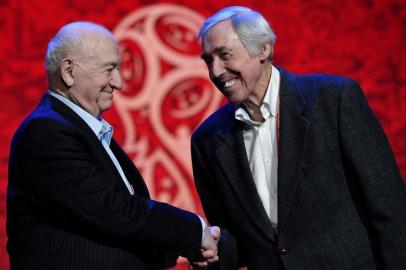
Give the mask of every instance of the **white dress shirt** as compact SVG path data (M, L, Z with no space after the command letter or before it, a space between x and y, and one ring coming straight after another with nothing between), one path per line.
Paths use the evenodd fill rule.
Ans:
M275 230L278 224L277 183L278 152L277 148L278 140L277 136L278 122L278 101L280 81L280 73L273 65L271 76L265 96L262 104L260 110L264 119L262 123L252 120L243 106L239 106L235 112L235 118L247 124L250 128L243 131L243 135L245 147L251 171L256 187L258 193L264 208Z
M108 122L101 118L99 120L82 108L61 95L60 95L53 91L49 91L50 94L62 102L70 108L89 126L99 139L115 166L119 173L123 181L132 196L134 192L132 185L128 181L123 171L123 170L114 154L109 147L113 133L113 128Z

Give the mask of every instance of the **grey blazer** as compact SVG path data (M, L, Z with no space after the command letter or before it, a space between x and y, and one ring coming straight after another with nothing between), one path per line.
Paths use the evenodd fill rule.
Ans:
M212 115L194 132L191 143L195 183L207 217L210 223L223 227L225 232L220 243L220 265L227 270L235 269L239 266L247 266L251 270L275 269L300 270L384 269L393 270L406 269L406 190L384 132L368 105L358 84L354 80L328 75L316 75L298 76L279 68L281 74L280 97L280 133L278 153L278 233L274 232L257 193L249 167L242 135L244 126L234 119L234 105L227 104Z

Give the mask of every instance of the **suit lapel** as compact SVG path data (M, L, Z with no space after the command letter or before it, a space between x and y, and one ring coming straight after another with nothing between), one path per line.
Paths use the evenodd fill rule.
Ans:
M127 193L128 192L127 188L122 180L121 176L111 159L96 135L83 119L67 106L57 99L53 97L49 94L45 94L43 98L40 103L41 106L49 107L51 110L55 111L71 121L76 129L80 130L81 133L83 133L83 138L87 141L86 145L88 146L89 150L93 152L95 158L101 163L103 170L107 171L106 177L110 176L120 182L120 183ZM113 151L127 177L128 177L128 165L124 163L120 152L119 157L117 156L118 150L117 151L118 144ZM145 194L144 187L141 187L141 194ZM132 174L131 179L135 178ZM138 184L134 186L139 186Z
M305 135L308 124L308 120L303 116L306 108L306 103L303 97L303 90L300 85L296 83L296 76L278 68L281 74L280 93L280 126L278 156L278 223L279 233L283 233L287 222L291 205L294 197L297 181L300 177L300 167L302 152L305 140ZM234 118L234 113L233 106L229 104L229 109L223 123L222 128L218 134L219 140L219 144L217 148L217 155L219 163L221 166L236 194L236 198L240 201L242 206L253 221L271 240L275 239L271 223L262 205L253 180L245 150L241 127Z
M258 194L253 180L245 150L245 147L242 134L242 127L240 123L234 119L234 107L229 103L229 110L226 118L222 126L222 130L218 134L218 144L216 154L217 154L218 162L222 168L230 184L236 195L237 200L239 200L243 209L252 220L264 233L270 240L275 240L275 238L271 223L266 213Z
M304 141L308 121L302 115L305 109L305 103L301 93L302 89L297 84L295 80L295 76L279 68L281 74L280 95L280 132L278 154L278 222L279 232L283 233L288 218L289 212L293 199L297 182L300 177L300 161L305 140Z
M148 198L150 197L148 189L143 179L143 178L134 164L128 156L124 151L118 144L113 138L112 138L110 147L120 164L129 182L134 188L135 194L141 194Z

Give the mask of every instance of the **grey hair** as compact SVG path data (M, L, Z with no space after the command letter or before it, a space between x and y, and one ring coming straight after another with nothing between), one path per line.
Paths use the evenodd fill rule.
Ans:
M269 57L272 61L273 53L273 49L276 39L275 34L269 24L261 14L246 7L240 6L230 6L219 11L207 19L200 28L198 36L201 42L209 30L216 24L222 21L230 20L234 30L251 56L257 56L263 48L263 45L269 42L271 46L271 53Z
M45 67L48 74L55 72L60 66L62 60L67 57L71 55L80 55L85 47L85 38L88 37L87 34L95 32L102 33L114 39L113 35L108 29L101 25L91 22L80 21L76 22L73 22L63 26L51 40L48 44L48 46L45 58Z

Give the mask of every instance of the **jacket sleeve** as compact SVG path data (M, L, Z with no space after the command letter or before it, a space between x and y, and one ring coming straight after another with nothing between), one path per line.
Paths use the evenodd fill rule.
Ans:
M354 177L347 177L356 181L347 184L357 192L355 200L361 214L365 218L364 223L369 232L379 269L406 269L406 188L396 164L392 151L383 130L368 105L362 91L357 83L353 82L342 91L340 99L338 128L340 137L340 143L344 162L348 169L346 173L350 174Z
M219 243L219 255L220 261L209 269L231 270L238 269L238 265L239 255L237 243L235 237L229 232L227 222L221 201L221 195L215 185L215 181L219 181L210 173L211 169L208 167L206 162L207 158L203 158L200 151L197 143L192 139L191 147L194 179L197 190L204 209L205 214L210 224L218 226L221 228L221 237Z
M99 241L111 242L126 247L143 245L157 247L194 260L198 256L201 243L202 230L201 223L197 215L170 205L152 200L143 195L137 194L130 196L122 186L122 182L106 173L103 166L91 152L82 133L69 124L47 118L32 120L16 139L15 146L15 164L14 171L20 181L14 185L15 190L33 198L38 207L43 211L44 218L62 225L71 230L82 233Z

